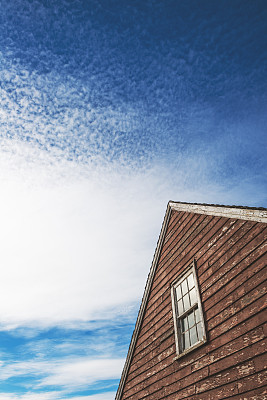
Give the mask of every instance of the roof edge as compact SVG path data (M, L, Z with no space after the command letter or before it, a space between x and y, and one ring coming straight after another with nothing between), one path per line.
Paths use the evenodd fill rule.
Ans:
M124 367L122 373L120 381L115 398L115 400L120 400L130 365L133 354L138 336L146 306L156 268L157 263L159 258L169 220L170 216L172 210L169 202L166 210L161 230L157 244L149 274L147 279L143 297L141 303L136 322L134 332L133 332L129 348Z
M267 223L267 209L265 208L248 207L238 206L232 206L209 204L193 203L181 202L169 201L168 205L169 204L172 210L188 212L192 212L196 213L229 218L234 218L239 219L250 220L258 222L263 222Z
M153 259L149 274L147 280L135 327L131 340L128 352L115 398L115 400L120 400L122 395L124 386L128 372L142 322L149 295L157 265L164 239L170 216L172 210L203 214L231 218L250 220L258 222L263 222L267 223L267 208L262 208L218 205L210 204L192 203L169 201L167 207Z

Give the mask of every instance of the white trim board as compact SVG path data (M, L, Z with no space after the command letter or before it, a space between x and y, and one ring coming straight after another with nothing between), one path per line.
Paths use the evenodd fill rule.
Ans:
M262 208L254 208L244 207L228 206L214 205L198 204L182 203L170 201L169 204L172 209L178 211L191 212L199 214L204 214L208 215L225 217L238 219L251 220L258 222L263 222L267 223L267 210Z

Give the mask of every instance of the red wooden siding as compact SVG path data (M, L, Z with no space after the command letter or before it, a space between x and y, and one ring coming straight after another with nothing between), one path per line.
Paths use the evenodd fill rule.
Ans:
M257 222L225 218L185 212L172 211L140 330L123 391L122 400L150 399L155 400L177 400L181 399L204 400L222 399L245 400L267 399L266 382L267 378L264 369L264 355L266 347L266 315L264 310L266 306L266 284L265 280L266 254L266 224ZM176 352L170 290L170 285L189 264L195 258L208 340L206 344L175 361Z

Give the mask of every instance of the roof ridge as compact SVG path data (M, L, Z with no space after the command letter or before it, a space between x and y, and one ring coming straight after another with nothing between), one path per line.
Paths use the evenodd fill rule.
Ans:
M209 204L197 203L178 202L169 201L168 205L174 210L179 211L192 212L202 214L231 218L256 221L257 222L267 222L267 209L263 208L250 207L238 206L230 206Z
M203 203L191 202L177 201L169 200L168 204L169 203L184 204L190 205L209 206L218 207L235 208L239 209L258 210L262 210L267 211L267 208L263 207L250 206L232 205L228 205L209 203Z

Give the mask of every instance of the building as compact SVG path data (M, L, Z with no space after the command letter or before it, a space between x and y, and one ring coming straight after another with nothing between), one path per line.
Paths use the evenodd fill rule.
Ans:
M116 396L116 400L176 400L180 399L209 400L219 399L246 400L267 399L266 378L266 310L266 236L267 209L237 207L169 202L152 264L125 364Z

